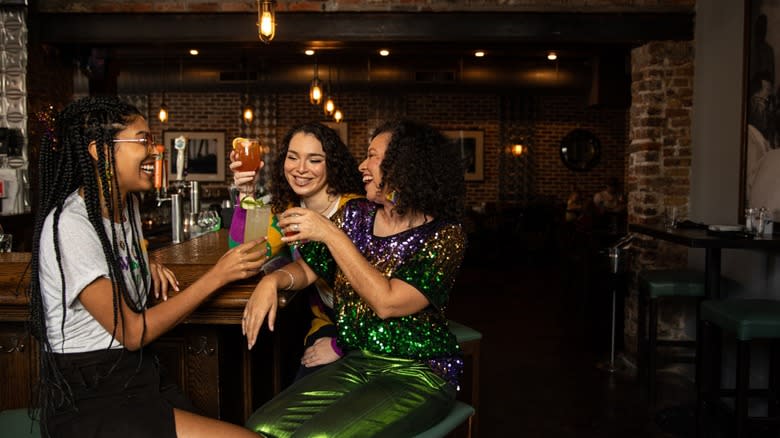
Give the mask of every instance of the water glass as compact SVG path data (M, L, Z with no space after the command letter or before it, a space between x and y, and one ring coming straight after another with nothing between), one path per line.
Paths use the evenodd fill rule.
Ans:
M665 214L665 219L664 223L667 230L672 230L676 228L678 224L679 220L677 207L667 207Z
M10 234L0 234L0 253L10 253L12 250L12 235Z

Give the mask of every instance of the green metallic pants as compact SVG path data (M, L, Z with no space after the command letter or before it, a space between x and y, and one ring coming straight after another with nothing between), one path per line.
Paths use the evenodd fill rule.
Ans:
M305 437L329 438L366 437L390 437L395 438L410 437L429 428L446 416L454 404L455 388L433 372L426 364L412 360L383 357L371 353L358 351L349 353L345 357L298 381L258 409L247 421L247 427L270 438Z

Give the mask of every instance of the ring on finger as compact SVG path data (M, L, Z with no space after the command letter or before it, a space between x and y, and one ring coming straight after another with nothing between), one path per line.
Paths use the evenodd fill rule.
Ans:
M292 227L293 231L294 231L298 232L299 230L299 225L297 224L293 224Z

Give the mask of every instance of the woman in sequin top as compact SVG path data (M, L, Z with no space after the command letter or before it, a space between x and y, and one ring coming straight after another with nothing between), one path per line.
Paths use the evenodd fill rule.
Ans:
M366 159L359 165L368 198L349 201L330 221L304 208L290 208L281 215L279 225L292 234L285 241L299 241L302 258L262 278L246 307L242 327L251 349L264 320L273 331L278 290L300 289L322 277L333 283L338 345L347 352L344 358L299 381L255 412L246 426L269 437L308 436L336 437L367 436L410 437L439 422L452 408L463 363L457 341L448 328L445 310L465 250L465 233L460 224L464 196L463 167L458 149L439 132L427 125L406 121L391 121L379 127L372 137Z

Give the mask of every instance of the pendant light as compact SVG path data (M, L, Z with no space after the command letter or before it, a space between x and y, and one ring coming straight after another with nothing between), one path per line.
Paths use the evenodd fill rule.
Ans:
M169 111L167 106L165 102L166 94L166 84L167 82L165 74L165 51L163 50L162 66L163 88L161 104L158 114L158 118L162 124L167 123L169 116Z
M318 76L318 65L315 59L314 68L314 76L310 84L309 95L310 103L314 105L320 105L322 98L322 84Z
M276 25L275 12L275 0L256 0L258 16L257 26L258 28L258 36L261 41L267 44L274 38Z
M325 115L329 116L333 115L336 108L334 100L331 93L331 69L329 65L328 70L327 94L327 96L323 108Z

